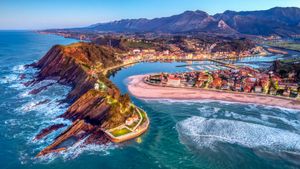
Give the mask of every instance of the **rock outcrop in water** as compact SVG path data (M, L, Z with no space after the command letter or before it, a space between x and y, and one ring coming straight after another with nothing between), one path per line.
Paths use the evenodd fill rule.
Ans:
M85 144L99 144L108 142L108 140L101 130L104 129L108 129L124 123L125 119L133 114L127 108L130 104L130 99L128 95L122 95L114 84L111 83L103 73L106 68L123 63L115 54L117 50L112 48L100 46L88 43L77 43L65 46L56 45L41 59L36 63L31 65L40 69L40 71L33 83L47 79L53 79L58 80L59 83L73 86L65 101L71 102L71 105L66 112L59 116L61 117L72 120L73 124L55 138L54 142L39 153L37 156L39 156L54 152L65 150L73 144L84 139ZM42 130L36 138L37 139L41 138L62 126L58 125L56 126L50 126L49 128ZM95 82L102 85L100 89L94 89Z

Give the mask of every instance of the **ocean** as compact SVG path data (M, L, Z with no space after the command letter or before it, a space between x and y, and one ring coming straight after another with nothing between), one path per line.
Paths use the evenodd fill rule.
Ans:
M23 66L38 60L55 44L69 44L77 41L53 35L38 34L34 32L24 31L0 31L0 148L0 166L4 169L38 169L42 168L69 169L94 169L99 168L110 169L171 168L231 169L248 168L258 169L273 168L300 168L300 111L281 108L216 101L211 100L191 101L161 100L140 100L131 96L134 103L142 108L147 112L151 122L149 130L140 137L141 141L132 140L121 144L95 145L84 146L79 142L66 152L54 155L49 155L42 158L35 158L36 154L53 140L64 128L49 135L46 139L39 141L33 141L34 136L42 129L51 124L60 123L71 124L68 120L55 118L67 109L68 105L58 103L70 92L70 87L60 85L53 81L47 80L26 88L22 83L31 80L39 71L31 68L27 69ZM190 70L183 66L187 63L173 62L175 63L140 63L123 69L113 74L110 78L120 89L124 93L128 93L126 85L128 77L133 75L158 72L180 72ZM273 56L266 58L259 57L241 61L241 64L258 65L254 60L270 60L282 57L283 56ZM29 90L52 83L47 89L36 95L30 95ZM203 68L200 62L194 68ZM22 73L25 77L19 78Z

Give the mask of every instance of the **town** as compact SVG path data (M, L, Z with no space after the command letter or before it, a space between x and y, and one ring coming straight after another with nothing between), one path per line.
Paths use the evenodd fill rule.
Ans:
M288 78L282 78L278 75L272 71L262 72L249 67L242 67L235 69L227 69L212 71L197 71L171 74L165 73L150 75L145 78L144 82L148 84L169 87L196 88L212 89L217 90L221 90L231 92L240 92L262 94L266 94L270 95L277 96L287 97L300 99L300 86L296 82L295 77L295 73L289 73Z
M142 61L155 61L160 60L165 61L169 60L170 61L174 60L181 61L205 60L210 59L234 59L253 56L255 55L266 56L268 53L261 47L257 46L249 50L248 50L238 53L235 51L217 52L211 53L213 52L206 52L202 50L201 50L194 52L186 52L178 48L173 51L168 50L158 51L154 50L156 49L142 49L142 50L137 48L130 51L126 53L122 56L123 63L130 63Z
M265 56L271 53L282 53L278 51L266 49L260 45L257 45L255 41L250 39L231 37L216 37L212 35L203 34L195 35L176 35L164 34L148 33L144 34L116 33L112 34L108 33L91 33L76 32L65 30L50 30L48 31L42 31L39 33L49 33L71 38L75 38L80 40L94 43L100 45L121 49L121 52L115 53L125 62L136 62L142 60L194 60L217 59L235 59L257 55L261 56Z

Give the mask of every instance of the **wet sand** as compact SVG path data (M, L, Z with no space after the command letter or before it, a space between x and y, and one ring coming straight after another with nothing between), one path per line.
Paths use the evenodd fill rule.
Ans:
M143 79L146 75L139 75L135 76L128 77L128 89L130 93L134 96L138 98L147 100L148 99L164 99L187 100L215 100L233 102L244 103L249 104L256 104L270 106L280 107L300 110L300 100L295 100L297 99L279 97L275 96L251 93L243 93L229 92L217 90L201 89L197 88L182 88L164 87L151 85L144 83Z

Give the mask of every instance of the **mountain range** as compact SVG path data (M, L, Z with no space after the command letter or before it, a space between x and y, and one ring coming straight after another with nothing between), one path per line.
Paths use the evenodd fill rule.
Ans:
M261 35L267 36L271 35L288 36L295 36L300 34L300 8L294 7L277 7L266 10L254 11L244 11L240 12L230 11L226 11L222 13L211 15L205 12L199 10L193 11L186 11L178 15L174 15L169 17L164 17L152 19L147 19L143 18L137 19L125 19L111 22L94 24L90 26L81 28L74 28L74 30L105 32L118 32L141 33L149 32L162 33L195 33L200 32L226 34L238 34Z

